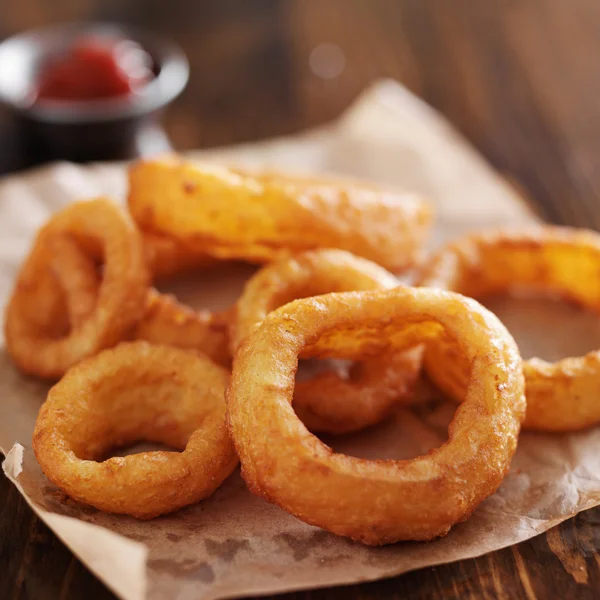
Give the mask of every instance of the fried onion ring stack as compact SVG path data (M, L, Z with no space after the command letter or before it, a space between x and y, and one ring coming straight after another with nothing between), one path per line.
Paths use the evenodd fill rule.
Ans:
M591 231L546 226L520 231L496 231L474 234L450 244L438 252L426 267L421 281L421 285L451 290L477 298L524 288L538 292L559 295L600 314L600 235ZM527 403L527 412L523 428L541 431L573 431L597 425L600 419L600 351L593 351L582 357L566 358L556 363L550 363L535 357L524 362ZM443 340L428 347L425 360L427 373L436 384L451 397L459 401L463 397L467 380L468 364Z
M395 289L333 294L295 301L271 313L244 342L235 357L232 378L227 392L229 429L242 465L242 474L251 491L276 504L306 522L368 544L377 545L403 540L428 540L447 533L452 525L467 518L478 504L497 489L510 466L525 409L524 382L517 345L499 320L475 301L453 293L421 288L400 287ZM341 356L350 359L362 359L384 351L401 351L428 340L437 340L442 331L470 363L469 383L449 429L449 439L442 447L416 459L399 461L370 461L335 453L308 431L291 408L298 358Z
M533 360L524 367L515 343L500 321L468 295L476 296L522 284L563 294L595 310L600 310L600 284L594 283L600 259L599 236L553 229L507 236L479 236L448 247L429 263L420 288L401 285L393 274L416 265L432 218L428 205L416 196L390 192L362 184L260 174L173 159L141 161L129 169L128 213L106 199L75 203L60 211L41 229L20 272L6 312L6 346L19 369L38 376L62 379L51 389L36 422L32 448L45 475L71 497L105 511L148 519L205 499L231 474L240 458L243 477L251 491L310 524L373 546L404 540L428 540L447 533L499 487L509 468L525 413L525 380L533 406L525 421L529 427L564 429L600 422L600 410L590 400L600 392L598 353L552 365ZM368 460L335 453L311 432L349 433L374 425L411 400L424 356L431 377L460 401L448 430L448 441L426 455L408 460ZM235 306L224 312L195 311L151 286L155 280L194 268L202 285L202 270L229 258L264 264L248 281ZM296 378L300 359L339 359L354 362L345 376L332 368L308 379ZM165 444L173 449L113 457L113 450L143 441ZM560 407L570 419L557 425L553 415ZM563 406L582 399L576 411Z
M398 271L414 265L430 225L431 211L423 200L413 195L393 193L358 184L351 185L270 175L260 176L212 165L197 165L176 159L140 161L129 170L129 210L143 231L167 235L190 247L219 258L233 258L256 262L268 262L302 250L318 248L337 248L347 250L371 260L393 271Z

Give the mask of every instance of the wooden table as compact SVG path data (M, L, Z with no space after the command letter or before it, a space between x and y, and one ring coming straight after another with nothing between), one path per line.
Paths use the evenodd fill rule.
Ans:
M227 144L297 131L337 116L370 81L385 76L396 78L447 116L497 168L506 173L528 193L547 220L600 229L600 2L594 0L495 0L489 3L472 0L217 0L211 2L174 0L88 0L83 2L32 0L1 0L0 36L61 19L112 19L135 23L176 39L188 54L192 67L192 83L166 116L166 127L176 148L183 149ZM588 599L600 597L600 508L587 512L528 542L477 559L424 570L372 584L286 595L288 599L361 598L424 598ZM104 599L113 597L34 516L12 486L4 478L0 482L0 599ZM327 74L313 64L324 45L335 56ZM337 76L341 55L346 66ZM5 143L0 154L8 155Z

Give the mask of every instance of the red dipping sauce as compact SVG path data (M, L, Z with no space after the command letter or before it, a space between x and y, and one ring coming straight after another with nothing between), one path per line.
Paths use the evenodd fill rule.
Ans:
M115 38L89 37L76 41L69 49L67 53L51 61L43 67L38 79L35 101L40 102L44 100L63 101L87 101L114 98L134 93L154 78L152 58L140 45L131 40Z

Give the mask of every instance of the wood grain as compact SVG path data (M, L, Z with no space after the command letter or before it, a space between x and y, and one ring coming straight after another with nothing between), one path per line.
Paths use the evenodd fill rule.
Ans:
M215 146L293 132L327 121L343 111L368 83L380 77L395 77L447 116L499 170L508 175L550 221L600 229L600 60L600 4L595 0L497 0L488 3L469 0L246 0L195 1L164 0L0 0L0 36L63 19L119 20L144 26L176 39L189 55L192 68L191 85L166 115L165 124L172 141L180 149ZM534 540L476 559L424 570L376 583L280 596L292 600L409 598L414 599L590 599L600 597L600 508L585 512ZM33 515L9 482L3 478L0 482L0 599L95 600L114 598ZM318 76L310 65L311 52L323 42L337 46L346 64L340 75L329 79ZM4 136L0 156L16 159L15 149Z

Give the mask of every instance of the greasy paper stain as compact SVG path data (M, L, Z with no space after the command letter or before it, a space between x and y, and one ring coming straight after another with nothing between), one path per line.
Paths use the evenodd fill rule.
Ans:
M165 559L150 559L148 562L148 567L176 577L184 576L188 578L194 578L206 583L214 582L215 576L213 568L205 561L199 561L192 559L185 559L180 561Z
M245 539L236 540L236 539L229 538L223 541L209 539L205 540L205 545L207 553L210 557L218 557L228 563L232 562L235 557L240 550L248 550L250 546L249 541Z
M299 536L287 533L278 534L274 539L276 540L280 540L291 549L294 560L298 562L302 561L310 555L311 551L321 543L330 538L332 534L325 531L319 530L320 531L315 531L306 536Z

